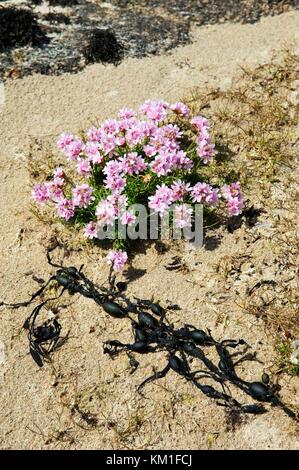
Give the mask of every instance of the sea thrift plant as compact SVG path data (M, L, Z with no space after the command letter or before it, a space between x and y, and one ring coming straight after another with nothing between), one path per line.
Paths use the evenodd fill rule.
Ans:
M192 226L195 204L202 204L208 211L224 201L230 216L240 215L244 205L239 182L216 187L207 180L202 169L212 161L215 155L215 146L211 139L208 120L202 116L190 117L190 109L182 102L170 104L162 100L154 101L147 100L140 108L138 113L129 108L124 108L119 111L116 119L108 119L99 126L88 129L83 139L65 132L58 140L58 148L66 158L65 165L54 168L52 180L36 184L32 192L33 199L43 205L51 203L56 206L58 216L68 222L82 225L86 239L93 240L98 238L99 230L120 225L131 227L136 223L136 214L129 208L135 203L143 204L153 213L163 216L172 208L173 214L173 222L178 229ZM116 236L113 249L108 252L107 261L116 272L122 270L128 259L123 242ZM68 177L68 172L77 174L77 180Z

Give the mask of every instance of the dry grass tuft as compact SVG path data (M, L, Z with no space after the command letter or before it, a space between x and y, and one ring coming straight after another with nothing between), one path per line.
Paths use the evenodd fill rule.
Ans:
M294 53L291 46L275 54L271 62L254 68L242 67L242 73L233 82L228 90L196 88L185 99L190 105L194 114L202 113L214 123L213 132L219 152L213 172L218 169L219 176L238 175L243 183L251 187L257 179L263 184L274 181L277 173L282 164L289 167L293 163L294 153L294 144L299 135L296 130L299 114L299 97L298 93L299 79L299 55Z

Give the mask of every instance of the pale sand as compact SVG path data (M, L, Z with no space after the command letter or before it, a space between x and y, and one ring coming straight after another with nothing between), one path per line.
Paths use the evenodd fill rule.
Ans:
M89 300L75 297L73 304L60 314L65 332L71 327L71 339L54 355L57 383L49 366L39 371L27 353L28 341L21 327L29 309L12 311L0 308L0 339L4 342L5 360L0 365L1 400L0 415L0 448L7 448L178 448L299 449L298 428L279 410L272 410L263 416L251 417L234 432L226 430L223 410L194 390L190 384L171 373L162 383L147 387L144 399L137 395L136 386L151 373L152 361L161 369L167 359L162 355L140 357L141 366L133 376L129 374L126 356L112 361L103 356L100 341L114 338L130 340L128 323L109 319ZM1 109L1 167L0 206L1 298L22 300L37 287L31 277L23 274L30 271L46 279L51 270L46 263L44 252L50 233L37 222L29 211L30 194L25 154L32 136L55 141L56 135L64 131L77 132L95 120L111 116L122 106L138 106L144 99L156 97L176 101L194 86L214 83L226 87L242 63L261 63L269 59L271 50L286 42L299 40L299 12L291 12L265 20L253 25L226 24L194 30L194 44L180 48L165 56L125 61L118 67L93 65L77 75L28 77L5 85L6 104ZM190 269L188 274L165 271L163 265L170 261L177 249L160 256L152 248L134 258L134 268L147 269L146 275L129 285L129 293L145 298L154 297L164 303L168 300L180 304L183 310L172 318L212 329L217 337L244 337L263 360L265 366L255 363L242 370L247 379L258 378L263 368L269 365L274 354L272 342L262 322L244 313L225 290L222 282L215 277L215 267L224 256L251 253L250 237L242 229L233 234L224 233L221 245L213 251L202 250L192 254L184 250L183 255ZM107 267L96 249L88 260L81 254L73 254L66 264L85 262L87 274L99 282L106 280ZM83 409L96 413L100 429L87 432L74 423L85 424L69 409L74 405L75 397ZM298 379L283 380L284 394L289 401L298 404ZM267 242L261 253L266 258ZM67 400L69 407L63 405Z

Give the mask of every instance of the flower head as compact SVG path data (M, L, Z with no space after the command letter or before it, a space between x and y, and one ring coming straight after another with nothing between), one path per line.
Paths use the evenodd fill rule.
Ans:
M67 221L73 217L74 215L75 210L74 209L74 205L72 201L66 198L62 198L58 201L57 206L59 216L63 218Z
M216 205L219 199L219 190L206 183L202 183L200 182L196 184L193 187L190 192L192 199L193 202L201 203L206 204L209 206L213 206Z
M130 225L134 224L136 220L136 217L133 213L129 211L124 211L121 217L121 221L123 225Z
M65 154L69 160L76 160L80 155L84 148L84 144L83 143L80 139L73 137L71 141L67 144L61 147L60 147Z
M171 186L172 191L172 195L173 201L179 201L183 200L190 190L190 183L186 183L181 181L182 180L176 180Z
M55 181L51 181L46 183L45 184L47 188L49 200L56 202L58 202L63 196L64 198L62 187L61 189L61 184L57 184Z
M122 271L128 259L128 255L125 251L117 250L109 250L107 257L107 260L108 264L112 265L113 269L116 271Z
M34 187L31 194L32 194L32 197L35 201L41 203L39 204L44 204L49 201L50 197L49 198L49 193L47 185L44 183L39 183L34 186Z
M124 189L126 182L126 180L122 177L108 177L104 180L105 186L108 189L110 189L114 192L122 192L123 188Z
M77 166L76 164L78 174L82 175L83 176L89 176L91 171L90 163L88 160L79 158L81 159L78 160Z
M172 190L163 183L161 186L158 186L154 195L149 197L149 202L148 204L151 209L158 213L163 214L166 212L173 201L173 194Z
M225 185L222 187L222 191L223 197L227 200L228 210L230 216L236 216L241 214L244 207L243 197L241 191L240 184L241 183L237 182L229 185Z
M209 139L202 139L204 140L200 140L200 141L197 148L197 153L204 163L208 163L211 159L212 160L215 154L215 144L211 143Z
M147 168L147 165L142 157L136 152L130 152L132 153L125 154L124 157L120 158L120 167L123 173L126 174L130 175L137 174L143 171Z
M118 113L118 117L121 119L127 119L131 118L135 116L135 111L130 108L122 108Z
M150 119L154 121L155 122L159 122L165 119L165 118L167 114L168 103L162 100L156 101L147 100L140 108L141 113L142 113Z
M175 206L174 211L174 221L176 226L180 228L191 227L192 221L192 219L193 209L185 204L180 204Z
M93 142L89 142L85 147L85 153L88 159L89 160L93 163L96 164L101 164L104 158L103 155L100 154L99 145L100 144Z
M169 106L172 111L176 114L183 117L187 118L188 117L190 113L190 108L189 110L188 106L181 102L177 102L173 104L172 104Z
M121 213L124 211L128 204L128 200L127 196L123 194L118 192L115 192L113 193L107 197L107 201L113 205L115 209L117 214L120 213Z
M97 237L97 223L93 221L91 221L85 226L84 231L84 236L89 239L92 239Z
M196 117L192 118L190 122L194 126L197 131L202 131L203 128L207 128L208 126L208 121L205 117L201 116L194 116Z
M73 205L81 208L86 208L94 198L92 197L93 190L90 186L86 184L76 186L73 190Z
M64 133L60 136L60 137L58 141L57 142L57 146L60 150L64 150L68 145L72 143L75 138L74 137L72 134Z
M96 214L98 222L101 226L109 225L113 225L115 220L117 216L117 212L115 207L113 203L106 199L102 199L99 203L96 209Z
M63 185L65 180L64 179L65 175L64 171L62 167L58 167L54 170L53 175L53 180L56 185L61 186Z
M94 142L99 142L101 135L101 129L98 129L94 127L93 127L89 129L88 129L87 133L87 137L89 141Z
M240 183L238 182L236 182L229 185L224 185L222 188L222 193L225 199L228 200L233 197L239 197L241 196L241 192Z
M241 214L244 207L244 204L242 199L235 197L228 199L228 211L230 216L236 216Z
M121 163L119 161L115 160L111 160L107 162L103 169L103 173L108 177L113 177L120 176L122 173L123 172Z

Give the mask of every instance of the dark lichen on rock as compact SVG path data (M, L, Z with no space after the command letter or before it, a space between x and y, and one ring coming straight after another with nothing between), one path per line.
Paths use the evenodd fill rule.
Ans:
M102 2L95 0L24 0L21 6L19 0L9 0L0 3L0 79L4 80L10 77L19 77L33 73L59 74L81 70L89 63L100 62L118 65L123 58L162 54L178 46L190 43L192 39L191 28L194 24L198 26L228 21L255 22L262 16L282 13L288 9L296 7L297 0L226 0L197 0L137 0L109 0Z
M118 41L115 35L112 30L99 29L95 29L88 34L82 51L87 63L101 62L106 63L116 63L120 62L123 56L124 48Z
M0 9L0 52L10 50L16 47L27 46L39 47L49 43L49 39L44 32L42 27L39 24L36 17L31 10L23 8L9 7Z

